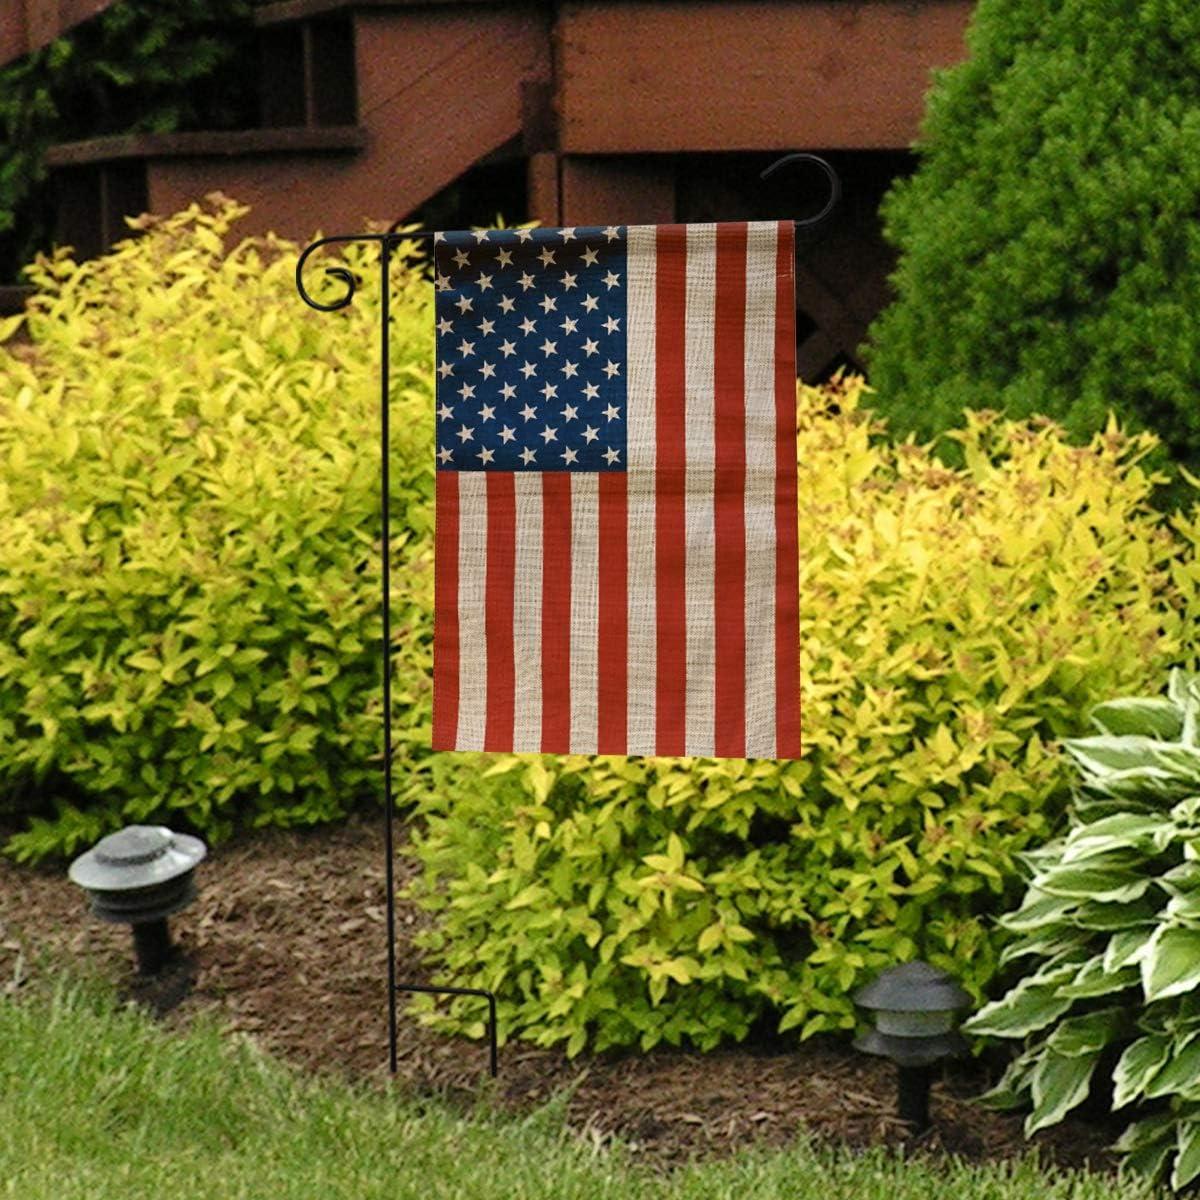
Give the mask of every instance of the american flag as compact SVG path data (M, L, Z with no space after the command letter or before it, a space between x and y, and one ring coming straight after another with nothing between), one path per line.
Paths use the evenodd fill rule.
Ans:
M792 759L800 754L793 245L790 221L676 226L623 226L440 233L435 241L437 430L433 748L437 749Z

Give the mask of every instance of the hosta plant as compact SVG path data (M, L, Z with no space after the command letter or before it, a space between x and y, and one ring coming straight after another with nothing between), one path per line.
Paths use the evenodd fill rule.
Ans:
M1014 935L1001 960L1025 966L1023 977L1000 999L986 1006L965 1026L969 1033L1025 1040L990 1099L1003 1106L1033 1105L1025 1124L1027 1135L1059 1121L1111 1075L1112 1108L1132 1118L1116 1147L1133 1170L1168 1177L1176 1189L1200 1177L1200 676L1177 671L1171 675L1167 697L1121 699L1101 704L1091 712L1100 734L1063 742L1081 775L1069 834L1023 856L1033 873L1021 907L999 922Z

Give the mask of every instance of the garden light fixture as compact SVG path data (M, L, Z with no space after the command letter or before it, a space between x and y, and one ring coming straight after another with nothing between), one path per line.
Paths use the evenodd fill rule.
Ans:
M971 997L947 974L921 960L890 967L854 995L854 1003L873 1020L873 1027L853 1043L858 1050L892 1059L898 1068L898 1116L918 1134L929 1128L929 1094L932 1064L961 1054L966 1050L966 1042L955 1029L958 1013L970 1006Z
M88 892L94 914L105 921L131 924L139 975L157 975L175 955L166 919L186 907L195 897L194 869L208 851L200 839L159 826L133 825L107 836L70 865L69 878Z

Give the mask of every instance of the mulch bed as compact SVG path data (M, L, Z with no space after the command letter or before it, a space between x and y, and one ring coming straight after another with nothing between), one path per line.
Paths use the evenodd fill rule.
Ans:
M251 1035L266 1049L304 1069L380 1081L387 1078L385 907L382 816L317 831L263 831L214 850L198 871L199 899L171 924L187 958L150 988L134 980L130 931L92 919L82 893L67 881L63 868L31 870L0 859L0 991L11 995L61 967L108 978L152 1008L171 1008L161 1017L169 1027L183 1027L199 1012L213 1012L230 1028ZM569 1085L568 1121L581 1135L598 1144L618 1136L638 1157L659 1165L724 1154L750 1142L784 1145L803 1133L858 1148L906 1143L907 1129L895 1118L895 1075L891 1064L858 1054L836 1038L732 1047L705 1054L671 1050L567 1057L519 1042L501 1048L498 1086L488 1088L486 1044L437 1034L405 1015L402 998L398 1030L400 1084L412 1092L467 1099L486 1094L507 1110L527 1111ZM910 1147L980 1161L1015 1157L1028 1151L1019 1116L993 1112L972 1101L987 1085L982 1066L973 1062L953 1065L933 1086L933 1128ZM1117 1131L1098 1118L1076 1118L1034 1136L1042 1160L1061 1166L1114 1167L1105 1147ZM398 978L426 982L430 976L409 938L428 918L402 901L398 907ZM415 868L401 850L395 863L398 884Z

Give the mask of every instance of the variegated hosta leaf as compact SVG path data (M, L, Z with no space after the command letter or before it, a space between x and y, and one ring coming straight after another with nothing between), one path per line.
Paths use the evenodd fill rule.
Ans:
M1164 926L1155 931L1146 950L1140 961L1144 993L1148 1001L1179 995L1200 985L1200 930L1182 927Z
M1172 1189L1179 1190L1186 1186L1200 1175L1200 1121L1179 1121L1176 1133L1176 1142L1177 1154L1171 1178Z
M1198 716L1200 718L1200 675L1176 669L1171 671L1168 682L1168 699L1177 705L1183 715L1183 726L1178 739L1190 745L1197 745Z
M1123 903L1137 900L1146 893L1153 881L1150 877L1127 869L1128 857L1120 854L1113 854L1090 859L1079 865L1065 865L1052 868L1039 875L1037 885L1043 892L1060 897L1072 897L1100 902Z
M1127 811L1159 812L1196 793L1200 786L1196 780L1180 776L1174 771L1162 766L1146 766L1124 771L1112 771L1101 777L1089 777L1084 781L1088 791L1096 793L1096 798L1080 804L1078 812L1091 818Z
M1049 924L1042 933L1031 935L1013 942L1000 954L999 965L1003 966L1022 957L1034 956L1045 959L1054 959L1060 956L1085 949L1094 936L1091 932L1053 924Z
M1099 931L1126 931L1155 924L1162 904L1150 898L1153 894L1149 892L1139 900L1124 904L1086 903L1079 905L1068 918L1069 922L1078 928ZM1149 932L1143 931L1142 938L1148 940Z
M1114 973L1126 967L1135 966L1140 963L1150 944L1152 932L1142 927L1115 933L1110 939L1103 956L1104 970L1109 973Z
M1160 853L1178 833L1176 821L1165 816L1124 812L1104 817L1094 822L1076 827L1068 836L1063 849L1062 862L1075 862L1112 851L1134 849L1144 854Z
M1135 782L1128 790L1128 795L1117 795L1101 794L1083 787L1075 793L1073 804L1075 815L1084 821L1093 822L1108 816L1130 813L1160 813L1170 802L1169 796L1165 801L1156 793L1150 793Z
M1149 1014L1156 1014L1161 1011L1163 1015L1164 1027L1178 1033L1184 1031L1200 1030L1200 992L1192 991L1169 1005L1156 1005L1145 1011Z
M1094 1069L1099 1057L1099 1052L1069 1056L1047 1051L1032 1074L1030 1082L1034 1108L1024 1124L1027 1138L1040 1129L1056 1123L1086 1098Z
M1041 930L1048 924L1058 923L1081 904L1077 898L1052 896L1031 885L1027 891L1024 900L1019 909L1000 918L998 922L1002 927L1011 931L1026 933Z
M1045 1042L1046 1047L1055 1054L1071 1057L1092 1054L1112 1042L1128 1024L1126 1010L1119 1006L1111 1006L1106 1008L1064 1019L1054 1029Z
M1193 1088L1200 1077L1200 1033L1193 1032L1181 1038L1173 1038L1165 1063L1152 1077L1143 1089L1143 1094L1148 1098L1176 1094Z
M1023 852L1017 856L1017 861L1025 867L1032 877L1044 869L1060 862L1065 840L1060 838L1046 844L1039 848Z
M1029 1049L1023 1052L1009 1063L1002 1077L996 1085L983 1094L979 1099L990 1107L1003 1110L1015 1109L1023 1106L1027 1103L1030 1077L1040 1061L1040 1050Z
M1140 1038L1129 1045L1122 1054L1113 1071L1113 1093L1112 1108L1119 1109L1144 1093L1146 1087L1166 1062L1173 1043L1172 1037L1168 1034L1154 1033Z
M1200 796L1193 795L1179 802L1173 806L1170 812L1170 816L1175 828L1175 836L1193 836L1200 828Z
M1173 668L1168 672L1167 693L1167 698L1182 710L1190 703L1195 703L1200 692L1200 675L1194 672L1184 670L1180 668Z
M1200 791L1200 748L1178 742L1134 735L1117 737L1102 735L1094 737L1064 740L1063 745L1074 760L1088 784L1110 792L1112 780L1144 776L1147 781L1162 779L1172 782L1179 790L1180 797Z
M1169 698L1122 698L1104 702L1095 706L1088 715L1104 734L1116 736L1139 735L1170 741L1178 739L1183 727L1182 709Z
M1113 1149L1120 1153L1129 1153L1165 1142L1169 1145L1174 1141L1175 1114L1165 1113L1155 1115L1132 1122L1113 1145Z
M1105 970L1103 955L1099 955L1086 963L1081 967L1075 980L1061 986L1062 994L1073 999L1088 999L1117 993L1137 985L1140 979L1140 974L1136 966L1127 966L1112 972Z
M1046 973L1042 973L1024 980L999 1000L989 1003L963 1025L964 1030L971 1034L1004 1037L1021 1037L1046 1027L1068 1010L1074 1001L1063 995L1060 986L1076 974L1076 965L1066 964Z
M1200 889L1200 862L1188 861L1176 866L1162 874L1158 881L1166 892L1174 896L1189 895Z
M1142 1177L1148 1180L1157 1180L1163 1175L1174 1149L1174 1140L1169 1134L1163 1136L1161 1140L1149 1143L1127 1154L1122 1163L1122 1167L1132 1175Z
M1200 893L1194 892L1176 894L1171 898L1163 911L1163 919L1173 924L1186 925L1192 927L1200 927Z

